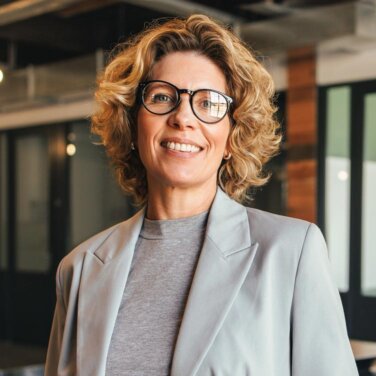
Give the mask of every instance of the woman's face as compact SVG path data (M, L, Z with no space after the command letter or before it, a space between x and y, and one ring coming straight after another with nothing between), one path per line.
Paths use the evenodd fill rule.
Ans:
M137 146L140 157L146 169L149 188L158 186L163 187L186 188L208 187L213 188L217 183L217 171L226 152L226 146L230 128L230 120L228 114L216 124L207 124L199 120L191 110L189 94L182 93L180 106L170 113L163 115L157 115L149 112L141 105L138 115L138 133ZM209 59L194 52L177 52L166 55L153 67L151 79L167 81L180 89L213 89L227 94L225 77L220 68Z

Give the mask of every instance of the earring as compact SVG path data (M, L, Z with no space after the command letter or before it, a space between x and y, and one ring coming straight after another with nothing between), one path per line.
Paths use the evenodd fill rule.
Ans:
M229 152L229 153L223 156L224 161L225 160L229 160L232 156L231 152Z
M130 147L133 152L135 150L135 146L133 142L131 142L131 146Z

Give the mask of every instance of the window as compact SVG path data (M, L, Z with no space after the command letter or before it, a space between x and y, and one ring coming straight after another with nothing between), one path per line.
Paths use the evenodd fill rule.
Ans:
M325 164L325 200L326 204L325 213L325 231L331 263L338 288L342 292L348 291L349 287L349 229L350 207L350 110L351 91L349 86L342 86L328 89L327 94L326 137Z

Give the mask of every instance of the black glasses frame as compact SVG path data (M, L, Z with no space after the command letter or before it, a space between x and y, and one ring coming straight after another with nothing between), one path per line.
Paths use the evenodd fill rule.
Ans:
M204 88L196 90L184 89L180 89L174 85L169 82L162 80L148 80L150 81L141 82L138 87L139 93L139 101L144 107L147 111L153 114L158 115L165 115L174 111L180 105L181 101L181 94L187 94L190 96L189 101L192 111L196 118L205 123L210 124L214 124L220 122L228 114L230 107L234 100L229 96L217 90ZM212 122L206 121L201 119L195 111L193 105L193 97L197 92L208 91L214 92L221 95L225 98L227 106L226 111L222 117ZM175 105L169 110L165 112L161 113L157 113L150 110L146 105L144 101L144 91L147 85L154 82L158 82L166 84L174 88L177 94L177 101Z

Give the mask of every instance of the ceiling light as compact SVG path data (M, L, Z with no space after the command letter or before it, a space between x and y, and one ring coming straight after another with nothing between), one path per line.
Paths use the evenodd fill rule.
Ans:
M66 152L68 156L72 156L75 155L76 151L76 146L73 144L71 143L66 146Z

